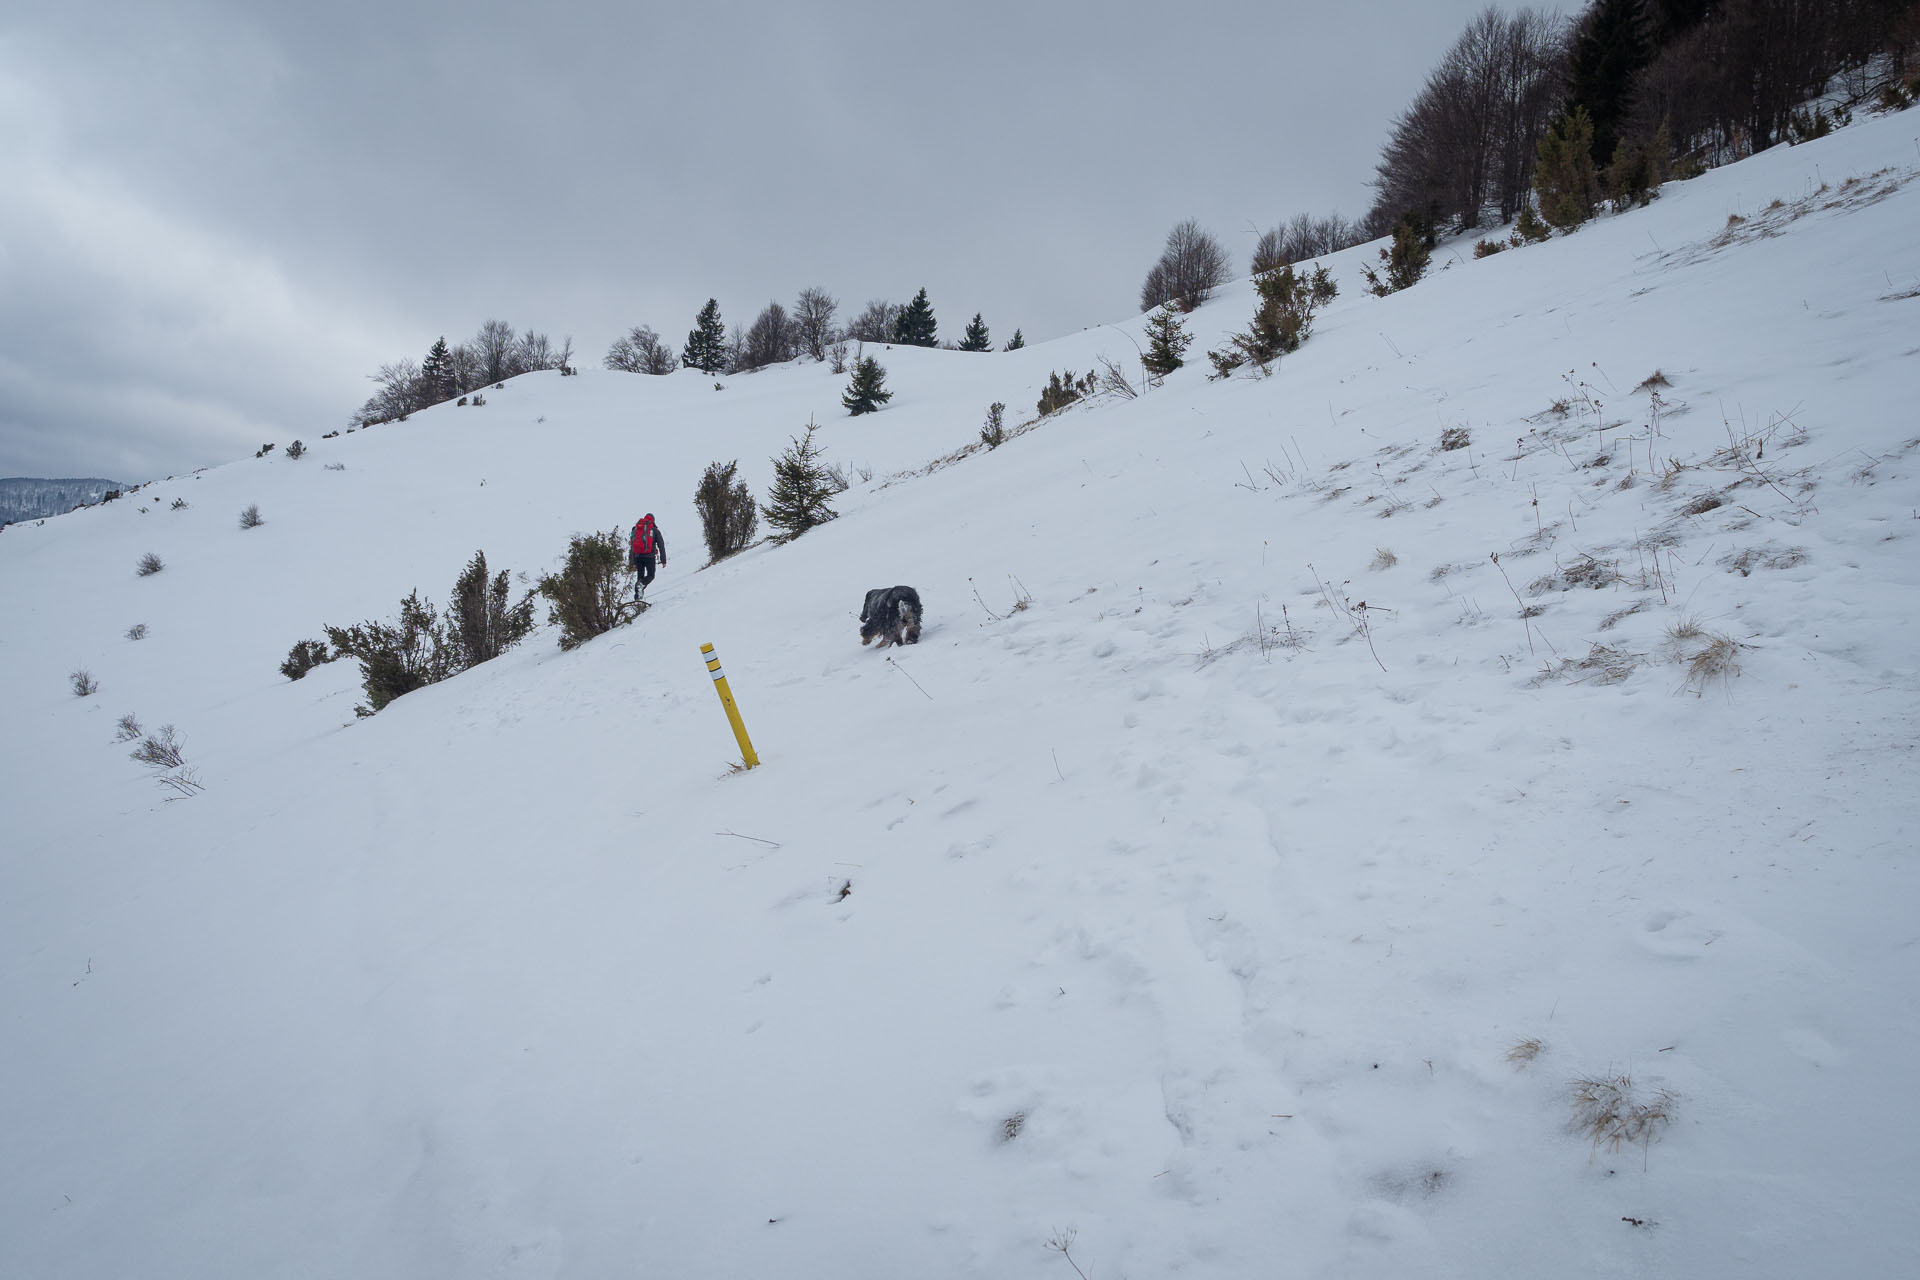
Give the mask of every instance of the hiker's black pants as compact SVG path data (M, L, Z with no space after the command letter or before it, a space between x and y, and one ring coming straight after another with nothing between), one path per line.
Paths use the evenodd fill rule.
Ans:
M638 586L643 588L651 584L656 574L655 563L656 556L652 554L629 553L631 564L638 575Z

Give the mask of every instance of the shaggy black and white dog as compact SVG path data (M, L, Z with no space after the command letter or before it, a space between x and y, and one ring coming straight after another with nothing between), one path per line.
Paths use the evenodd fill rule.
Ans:
M891 644L910 644L919 642L923 615L920 598L914 587L901 585L888 588L877 588L867 592L861 615L861 640L863 645L878 639L878 647L884 648Z

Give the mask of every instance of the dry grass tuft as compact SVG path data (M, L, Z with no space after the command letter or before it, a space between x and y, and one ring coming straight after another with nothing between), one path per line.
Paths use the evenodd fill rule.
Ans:
M1537 686L1551 679L1562 679L1572 683L1608 685L1625 681L1641 663L1643 656L1621 649L1594 643L1585 657L1579 659L1567 658L1545 668L1533 683Z
M1728 682L1742 672L1738 662L1738 653L1746 646L1724 634L1712 634L1707 637L1706 643L1687 660L1688 686L1702 692L1707 685L1716 682Z
M1572 1085L1573 1131L1589 1139L1596 1149L1604 1145L1615 1152L1625 1145L1640 1145L1647 1150L1659 1132L1671 1123L1676 1096L1662 1087L1644 1095L1636 1089L1630 1076L1622 1075L1575 1079Z
M1390 548L1378 547L1369 567L1375 571L1381 571L1393 568L1398 562L1398 557Z
M1683 516L1699 516L1724 505L1722 497L1717 493L1706 493L1697 496L1688 502L1679 510Z
M1668 642L1675 645L1681 645L1704 636L1705 632L1701 622L1697 616L1689 614L1681 617L1663 629Z
M1651 391L1671 387L1672 383L1661 370L1657 369L1645 379L1633 388L1633 392Z
M1646 606L1646 602L1643 600L1635 602L1631 605L1608 614L1599 625L1600 631L1608 630L1626 618L1642 611Z
M1523 1038L1516 1041L1507 1051L1505 1055L1507 1061L1517 1069L1521 1069L1531 1064L1541 1053L1545 1047L1543 1041L1537 1038Z
M1020 1135L1027 1121L1027 1114L1023 1111L1016 1111L1005 1118L1001 1124L1001 1134L1003 1142L1011 1142Z

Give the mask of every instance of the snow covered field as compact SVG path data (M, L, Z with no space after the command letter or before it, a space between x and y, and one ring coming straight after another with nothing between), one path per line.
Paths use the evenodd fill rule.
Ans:
M1048 373L1133 355L1141 317L1008 354L882 349L892 405L858 420L838 408L845 379L806 363L737 378L529 375L469 406L238 462L0 536L0 802L0 1273L25 1277L1037 1276L1887 1276L1920 1273L1913 1062L1920 1060L1916 608L1920 586L1920 153L1908 113L1716 171L1566 239L1473 261L1468 242L1442 248L1426 281L1386 300L1362 292L1366 247L1327 260L1343 292L1273 378L1207 382L1204 355L1252 311L1245 281L1194 315L1190 365L1141 397L1073 407L995 450L912 475L974 440L990 401L1023 423ZM354 663L285 681L278 662L324 624L390 617L413 586L439 601L476 547L499 569L552 568L572 532L625 526L655 511L672 552L641 621L564 655L547 628L507 655L357 722ZM706 570L690 496L704 465L737 457L755 491L811 414L830 460L865 469L830 525ZM177 727L206 790L174 802L112 737L120 715ZM918 648L863 650L853 620L868 587L916 585L931 622ZM764 765L744 774L697 648L715 642ZM1578 1081L1643 1119L1618 1145L1575 1128Z

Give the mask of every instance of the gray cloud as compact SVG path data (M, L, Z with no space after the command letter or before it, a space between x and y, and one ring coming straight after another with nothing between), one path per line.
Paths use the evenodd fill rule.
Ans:
M1258 230L1296 212L1365 211L1373 158L1392 118L1480 3L1001 4L927 7L848 2L808 5L97 4L47 7L0 30L0 335L0 473L151 476L227 459L262 442L333 429L365 396L376 365L467 334L491 315L574 339L587 364L625 327L646 322L677 342L708 295L743 325L767 302L821 284L850 307L928 287L946 335L979 310L1001 340L1017 326L1036 339L1127 314L1168 225L1194 215L1244 259Z

